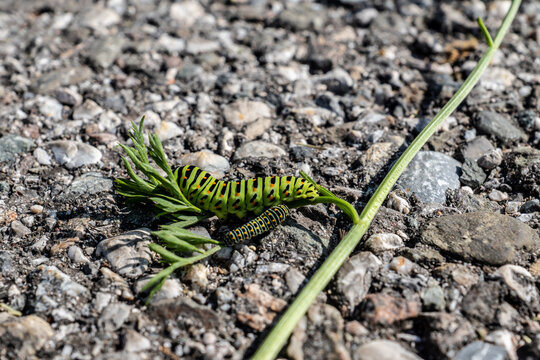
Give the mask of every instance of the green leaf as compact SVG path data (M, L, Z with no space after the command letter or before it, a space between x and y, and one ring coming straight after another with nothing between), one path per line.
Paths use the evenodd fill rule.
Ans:
M202 253L203 251L182 238L181 236L173 232L164 230L156 231L151 233L158 237L159 237L160 241L170 249L177 251L186 252L190 252L194 251Z

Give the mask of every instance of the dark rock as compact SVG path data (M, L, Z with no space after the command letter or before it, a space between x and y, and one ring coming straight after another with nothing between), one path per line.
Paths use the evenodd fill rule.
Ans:
M522 263L531 256L537 254L540 248L540 239L534 230L520 221L509 216L499 214L482 212L470 213L444 216L430 220L421 232L421 241L426 244L433 245L444 251L469 261L478 261L493 265L500 265L510 263Z
M540 210L540 200L538 199L532 199L534 200L529 200L524 203L520 208L520 212L523 213L528 213L539 212Z
M464 159L468 159L477 160L482 156L490 151L495 149L489 140L484 136L477 136L463 147L462 154Z
M519 128L514 125L504 116L495 112L487 111L481 111L476 115L475 124L477 129L483 132L494 136L504 142L523 140L527 137Z
M0 163L5 162L11 162L15 160L17 154L23 152L28 152L34 145L34 140L15 135L11 135L7 134L0 138Z
M505 183L511 186L515 190L523 190L525 196L529 196L540 197L540 182L537 180L540 179L540 151L536 149L527 147L523 147L506 154L501 166L502 167Z
M210 308L196 304L193 300L186 298L179 298L175 299L166 299L158 301L151 305L149 311L151 315L163 321L170 320L175 321L180 318L184 321L187 319L191 319L195 321L206 329L216 329L223 325L219 315Z
M535 124L535 120L536 116L534 112L530 110L526 110L519 112L517 115L517 121L520 126L527 132L532 132L530 131L534 130Z
M37 93L46 93L54 90L61 86L73 85L84 81L88 79L92 76L92 71L87 67L82 66L78 67L68 67L52 71L43 75L36 80L34 88Z
M460 181L465 185L469 186L474 189L478 187L483 184L487 177L487 176L481 167L478 165L476 160L466 159L461 169L462 173L460 177Z
M489 282L481 282L471 287L463 299L461 306L462 306L462 311L468 318L477 320L487 324L497 324L497 312L493 310L498 308L502 302L503 297L506 295L507 291L502 284L498 282L491 281Z

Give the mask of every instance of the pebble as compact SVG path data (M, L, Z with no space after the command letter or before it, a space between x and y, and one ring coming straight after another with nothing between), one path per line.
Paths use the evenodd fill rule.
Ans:
M533 131L535 127L536 117L535 113L529 110L525 110L520 112L517 114L517 121L520 126L527 132L529 132Z
M484 133L491 135L504 142L517 141L526 138L526 137L522 130L514 125L504 116L498 113L490 111L480 111L475 118L475 125L478 130Z
M365 243L365 247L375 253L380 253L384 251L393 250L400 248L404 246L404 241L399 235L391 233L381 233L377 234L371 235Z
M240 146L236 151L234 155L234 160L240 160L252 157L258 158L261 157L271 158L275 158L287 155L287 152L280 147L276 145L262 141L256 141L247 142Z
M101 38L94 41L88 46L87 51L87 56L89 60L93 65L103 68L107 68L112 65L117 58L122 52L122 48L125 41L122 37L116 36L106 36L108 37Z
M68 255L71 260L75 263L89 263L90 261L85 255L82 250L82 249L77 246L71 246L68 250Z
M361 309L362 315L367 321L373 325L377 324L379 325L388 326L398 321L417 317L419 314L422 306L417 302L413 300L409 300L399 297L395 297L388 294L380 293L376 294L368 294L364 299L361 305Z
M64 68L60 68L44 74L39 77L34 83L34 88L37 93L48 93L53 91L60 87L70 85L77 84L85 81L92 77L93 73L87 66L69 66Z
M105 7L101 5L96 5L89 10L84 12L82 12L83 16L80 20L81 25L88 27L98 32L105 32L106 28L110 27L119 23L121 19L119 15L113 10L109 8Z
M375 340L359 346L355 351L353 355L353 360L421 360L421 358L415 354L407 350L398 343L390 340Z
M480 166L477 163L477 161L469 159L465 159L465 161L461 169L462 171L460 178L461 183L474 189L478 187L483 184L487 177L487 176Z
M515 265L504 265L491 274L495 278L502 278L505 283L522 301L530 306L539 306L539 294L534 282L532 275L523 267Z
M157 50L166 50L170 54L176 54L182 52L185 48L185 40L177 37L171 36L167 33L163 33L159 38L156 43Z
M354 85L354 81L347 71L341 68L336 68L324 74L313 77L313 81L316 83L320 83L326 85L327 89L332 92L338 95L343 95L347 93L352 89Z
M415 268L416 266L417 265L408 259L402 256L397 256L392 259L389 265L390 269L395 271L398 273L405 275L409 275Z
M352 312L355 308L364 298L367 294L371 285L373 274L377 273L381 265L381 261L374 255L370 252L362 252L355 255L346 261L337 274L337 280L336 282L338 291L344 296L347 301L349 310Z
M398 195L394 192L390 192L388 196L387 205L387 207L391 208L400 212L405 215L409 214L410 212L410 205L407 200L402 197Z
M507 359L506 355L506 351L504 347L490 344L479 341L476 341L462 348L455 357L454 360L503 360Z
M217 179L221 179L230 169L230 164L228 160L224 157L214 153L208 150L203 150L198 152L193 153L189 153L185 155L181 158L180 163L182 166L189 165L193 165L198 167L208 172Z
M164 141L178 137L184 134L184 130L176 124L172 122L166 121L161 121L160 125L154 130L154 133L158 136L161 141Z
M63 107L61 103L54 98L46 96L38 97L39 110L42 115L50 118L57 121L62 120L62 111Z
M103 108L101 108L95 101L88 99L81 104L74 108L73 115L73 120L94 120L103 112Z
M39 214L43 212L43 206L39 205L35 204L37 205L33 205L30 207L30 211L35 214Z
M223 115L225 119L225 123L230 127L236 130L241 130L244 126L264 118L271 118L275 117L273 109L264 102L256 101L252 101L246 98L243 98L225 106L223 110Z
M493 149L483 155L479 158L477 162L480 167L486 170L491 170L495 168L501 164L503 159L503 155L501 150L499 149Z
M507 330L496 330L489 333L485 338L485 340L495 345L501 346L505 348L509 359L512 360L518 360L518 357L516 353L517 344L518 344L517 336Z
M16 158L16 154L24 152L28 152L34 145L34 140L30 139L16 135L7 134L0 138L0 163L7 162L13 162Z
M445 203L446 197L445 193L447 189L456 189L460 187L459 176L461 167L461 163L448 156L438 152L430 151L420 151L406 169L397 182L397 186L408 195L414 193L418 199L426 203Z
M508 70L503 68L497 67L491 67L489 71L486 71L480 79L479 86L487 90L490 90L494 92L500 92L507 88L510 88L515 80L515 76Z
M462 151L463 157L466 159L477 160L484 155L489 153L495 149L491 142L487 138L486 136L477 136L474 138L465 145Z
M50 155L43 149L38 147L34 150L33 155L36 159L37 162L42 165L51 165L52 163L52 159Z
M14 220L11 224L11 229L15 235L22 237L26 237L32 233L32 231L20 221L18 220Z
M73 180L69 187L66 189L65 194L67 196L77 196L84 195L97 194L103 192L111 191L113 188L113 180L105 176L101 173L97 172L89 172L81 175Z
M43 312L50 309L56 308L60 303L64 303L65 299L64 295L76 302L89 295L88 289L74 281L66 274L61 271L55 266L38 265L38 269L40 272L40 281L36 288L35 295L36 298L35 307L36 312Z
M532 199L534 200L529 200L524 203L518 210L522 213L529 213L540 212L540 200L538 199Z
M131 312L132 306L122 303L111 303L105 307L99 318L97 322L98 327L103 331L107 331L109 332L117 330L125 323L129 316Z
M142 228L141 229L133 230L102 241L98 245L96 251L96 256L103 256L110 263L112 268L120 275L130 278L136 278L145 273L151 261L151 252L147 245L151 242L150 229Z
M499 265L511 263L521 263L532 254L536 254L540 247L540 238L529 226L507 215L483 212L473 212L468 214L449 215L431 219L422 231L421 236L421 241L426 244L435 246L444 251L460 257L468 261L478 261L493 265Z
M195 55L199 55L204 53L213 52L220 50L221 46L217 41L210 40L198 38L194 38L189 40L186 45L186 49L185 49L188 54Z
M445 296L442 288L438 285L433 285L422 290L420 295L423 303L424 310L431 311L443 311L445 307Z
M508 200L508 198L509 198L507 193L494 189L489 193L489 195L488 196L490 200L500 202Z
M51 142L48 144L51 148L57 162L69 169L75 169L85 165L89 165L98 163L101 160L102 156L101 152L96 148L88 144L76 141L64 140L60 140Z
M305 276L298 269L294 267L290 267L288 271L285 274L285 280L288 287L290 291L294 294L298 291L305 280Z
M0 320L0 342L5 346L16 350L17 358L35 358L35 354L50 340L55 336L55 332L48 322L35 315L29 315L21 317L9 317L3 321Z
M281 263L268 263L270 264L266 264L258 265L255 271L256 273L261 274L272 273L276 273L280 274L285 273L289 269L290 265Z
M128 329L124 336L124 345L123 350L129 352L136 353L152 349L152 343L145 337L139 333L132 329Z
M82 102L82 96L76 91L70 88L59 88L54 91L54 94L56 98L61 104L71 106L77 106L81 104Z
M245 285L246 292L240 294L240 303L246 303L250 305L238 309L237 316L238 321L256 330L261 331L265 329L265 327L273 321L278 312L284 309L287 304L283 299L276 298L269 293L261 289L258 284Z
M111 284L113 288L118 289L116 293L126 300L131 301L135 298L134 297L127 282L124 278L112 271L106 267L101 267L99 270L106 282ZM138 290L139 293L142 288L142 285Z
M169 15L172 19L176 21L177 25L183 28L189 28L193 26L198 19L205 15L205 9L200 5L198 1L193 1L189 0L179 3L175 3L171 4L170 8Z
M374 8L366 8L354 14L354 18L356 22L359 25L363 27L368 27L371 22L374 19L379 15L379 12Z
M208 267L200 263L196 263L189 267L184 277L184 280L190 281L193 287L196 289L204 291L207 288L209 281L208 279L209 271Z

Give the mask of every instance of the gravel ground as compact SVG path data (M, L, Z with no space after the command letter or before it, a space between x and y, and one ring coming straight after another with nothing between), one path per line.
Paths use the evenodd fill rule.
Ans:
M302 169L361 210L396 157L458 88L486 48L474 18L480 16L493 32L500 24L510 1L376 1L348 0L323 2L258 0L172 2L152 0L82 0L26 1L2 0L0 8L0 302L23 313L19 318L0 311L0 359L241 359L252 354L279 315L351 224L336 208L321 205L294 210L290 219L267 237L226 249L170 279L147 307L138 293L151 274L164 268L146 246L160 223L148 208L126 204L114 191L113 178L127 176L116 143L128 143L129 124L146 114L145 129L159 134L172 164L194 163L230 179L276 174L296 174ZM539 2L526 1L480 84L430 141L409 168L371 226L364 245L358 248L301 322L280 355L292 359L519 359L540 359L540 237L540 145ZM230 224L211 219L193 230L209 237Z

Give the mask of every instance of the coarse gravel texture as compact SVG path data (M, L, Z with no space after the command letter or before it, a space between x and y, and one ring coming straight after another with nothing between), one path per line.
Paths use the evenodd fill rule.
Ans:
M148 306L138 293L151 276L164 267L146 245L161 222L149 208L129 204L114 192L113 179L127 176L117 143L127 144L130 125L146 115L145 130L159 134L171 164L196 163L227 179L307 173L361 210L395 159L460 86L487 47L475 21L479 15L492 32L499 27L510 1L301 1L247 0L233 1L81 0L26 1L2 0L0 8L0 302L23 313L19 318L0 309L0 359L239 359L251 356L276 320L351 225L336 207L321 205L297 209L282 226L262 238L224 250L170 278ZM539 2L525 1L500 49L479 84L423 149L422 162L410 168L377 216L365 239L299 324L280 356L292 359L540 359L540 205L540 146ZM238 223L209 219L194 229L199 235L216 237Z

